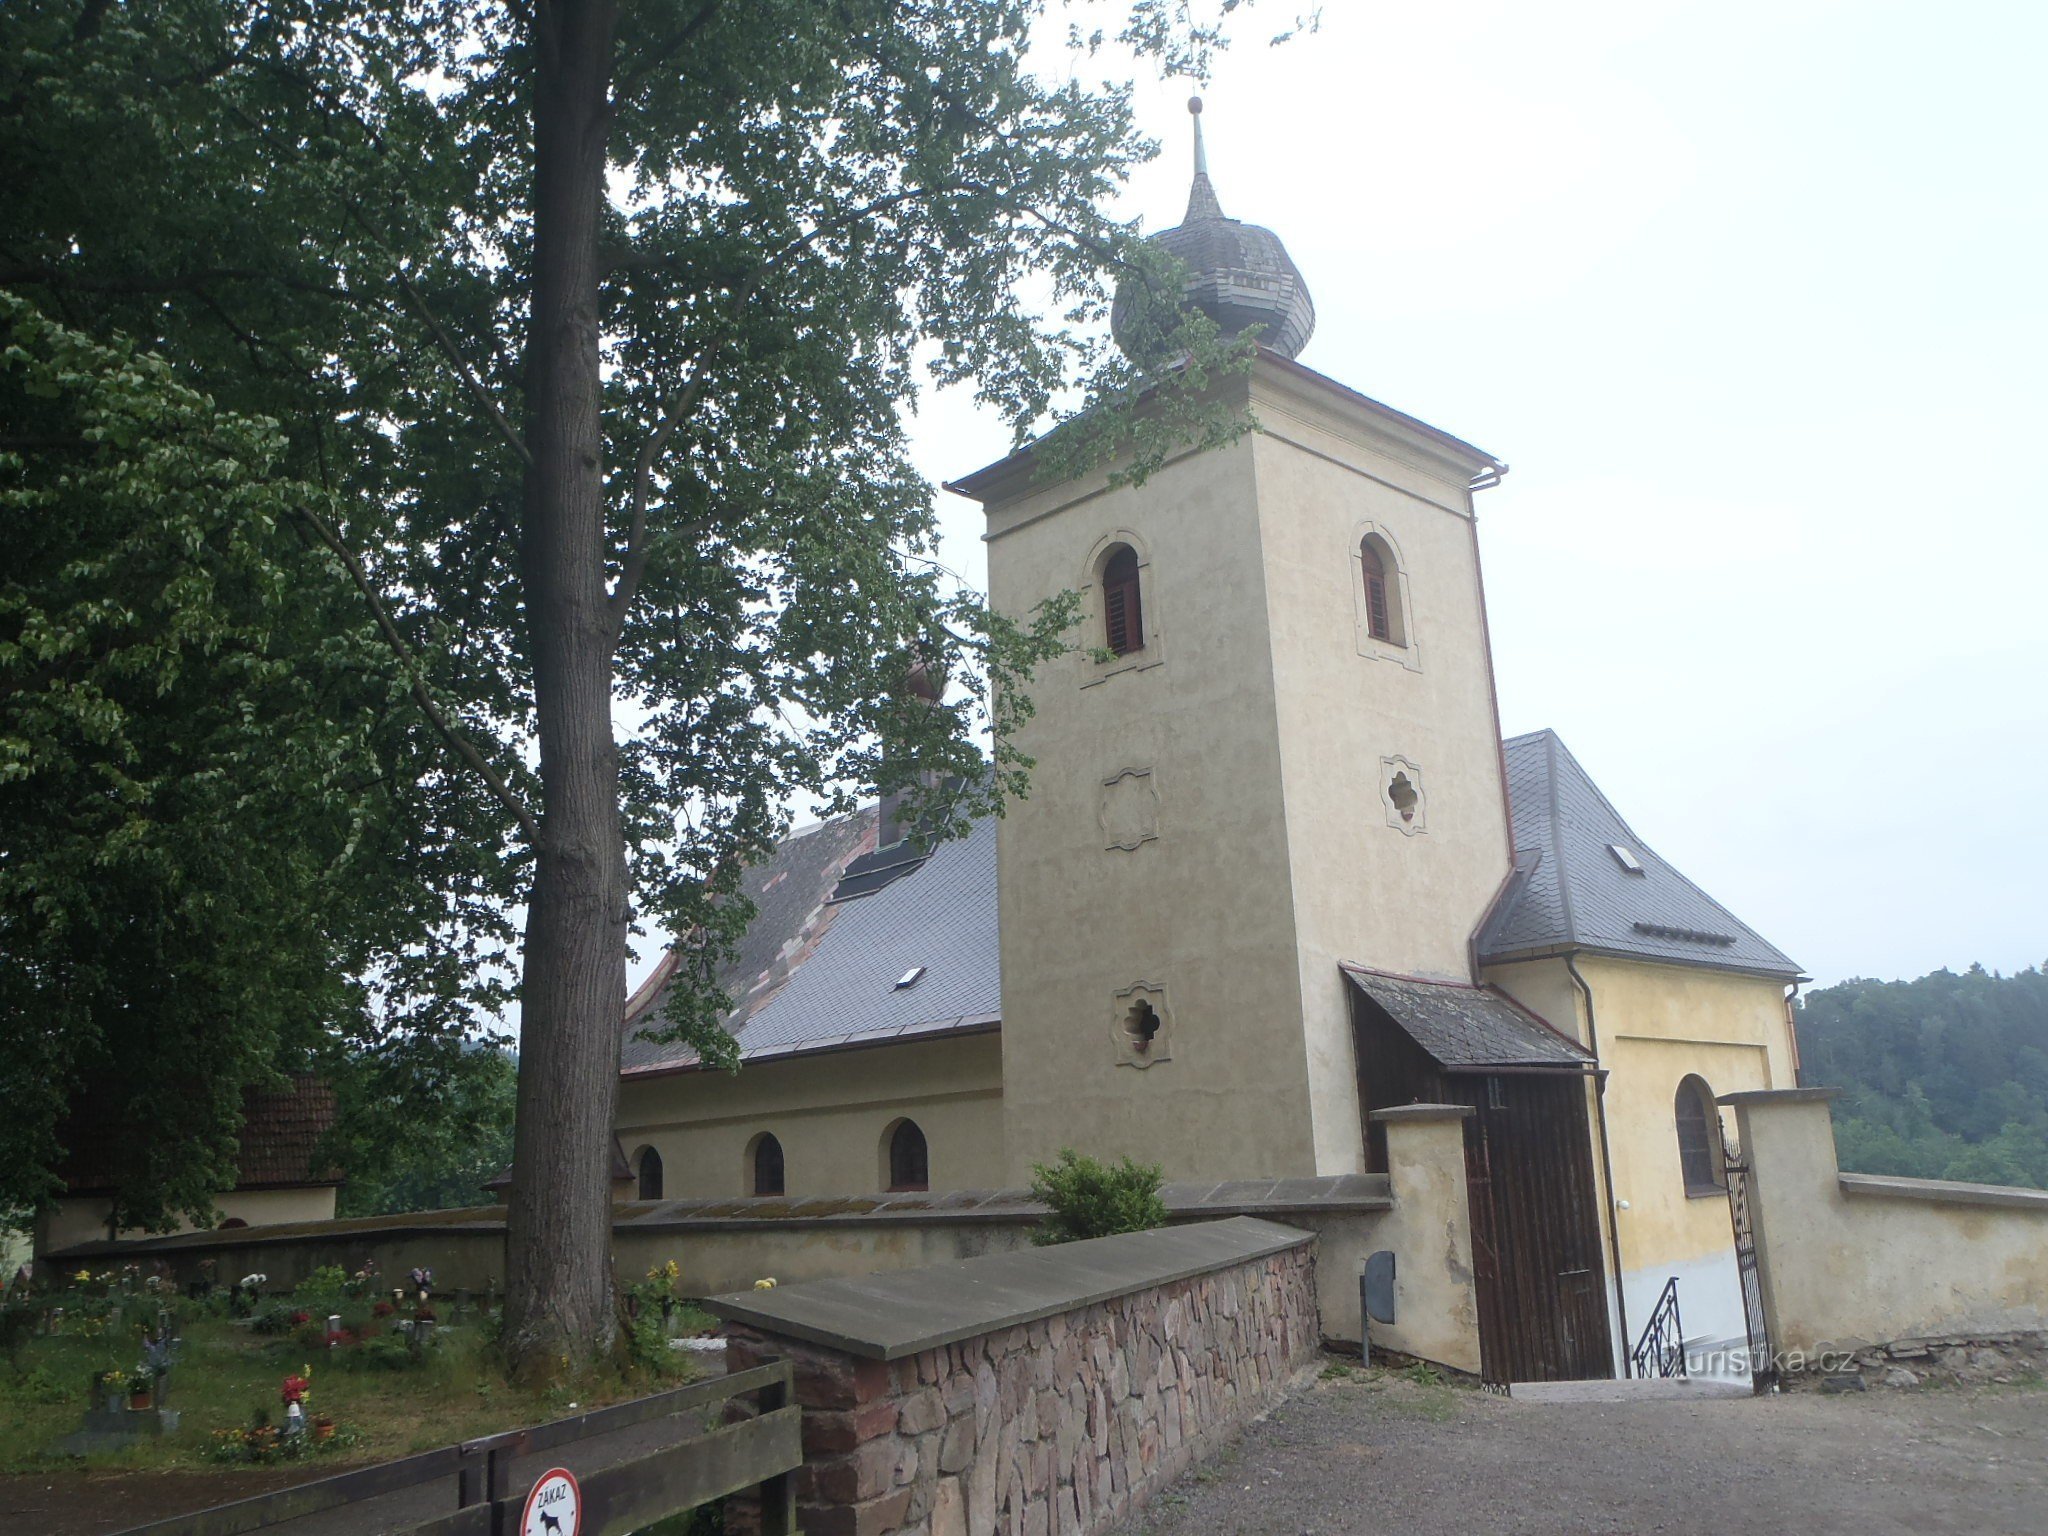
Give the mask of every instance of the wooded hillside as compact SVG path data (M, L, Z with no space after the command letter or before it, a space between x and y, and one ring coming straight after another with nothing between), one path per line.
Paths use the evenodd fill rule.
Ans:
M1797 1009L1797 1028L1805 1083L1845 1089L1834 1110L1840 1165L1847 1170L2048 1188L2048 971L2035 967L2004 977L1974 966L1960 975L1944 969L1907 982L1852 980L1808 994Z

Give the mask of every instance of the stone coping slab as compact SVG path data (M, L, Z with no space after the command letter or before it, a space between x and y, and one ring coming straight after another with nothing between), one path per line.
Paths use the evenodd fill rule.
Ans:
M1368 1116L1371 1121L1381 1123L1410 1123L1465 1119L1476 1115L1476 1110L1470 1106L1447 1104L1416 1103L1371 1111Z
M1785 1089L1743 1090L1717 1096L1716 1103L1732 1106L1754 1105L1768 1106L1777 1104L1830 1101L1842 1096L1843 1090L1837 1087L1817 1086Z
M2016 1186L2001 1186L1893 1176L1840 1173L1837 1180L1844 1195L1915 1200L1947 1204L1962 1204L2020 1209L2048 1217L2048 1191Z
M703 1198L621 1203L614 1208L614 1234L729 1232L759 1228L891 1226L1005 1223L1036 1224L1047 1212L1022 1189L824 1196ZM81 1244L43 1257L55 1265L77 1259L246 1248L268 1244L503 1233L506 1208L495 1205L468 1209L200 1231L156 1238ZM1226 1181L1172 1181L1161 1186L1161 1197L1175 1221L1242 1215L1314 1217L1388 1210L1394 1205L1387 1176L1375 1173L1334 1176Z
M1233 1217L856 1278L815 1281L708 1298L703 1306L724 1320L871 1359L891 1360L1293 1249L1314 1241L1312 1233L1249 1217Z

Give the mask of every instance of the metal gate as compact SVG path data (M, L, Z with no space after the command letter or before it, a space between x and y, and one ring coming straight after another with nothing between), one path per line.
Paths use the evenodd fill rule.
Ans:
M1770 1343L1753 1226L1752 1203L1754 1172L1738 1150L1729 1151L1725 1158L1726 1180L1734 1238L1734 1248L1745 1315L1752 1388L1762 1394L1775 1383L1777 1375L1774 1354Z

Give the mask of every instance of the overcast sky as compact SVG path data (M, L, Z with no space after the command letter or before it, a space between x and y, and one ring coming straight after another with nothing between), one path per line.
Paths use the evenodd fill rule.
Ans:
M2048 349L2047 5L1974 3L1435 0L1424 6L1329 0L1318 36L1268 49L1291 0L1264 0L1204 91L1211 172L1226 213L1280 232L1315 297L1319 326L1301 361L1509 461L1511 474L1478 502L1504 730L1556 729L1642 837L1824 982L1982 964L2007 971L2048 960L2048 494L2040 481ZM1167 149L1133 186L1126 210L1156 229L1179 221L1189 180L1185 81L1146 86L1145 124ZM964 402L940 398L914 424L920 465L937 482L999 457L1007 435ZM948 562L980 586L986 572L978 508L943 492Z

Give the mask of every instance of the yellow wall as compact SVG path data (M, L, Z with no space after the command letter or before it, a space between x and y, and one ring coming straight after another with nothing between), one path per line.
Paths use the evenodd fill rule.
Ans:
M1440 456L1426 440L1400 431L1338 392L1294 372L1262 369L1253 376L1252 403L1262 431L1254 443L1294 922L1319 1173L1347 1173L1363 1166L1347 991L1339 962L1462 981L1471 979L1467 941L1509 870L1510 852L1469 480L1473 462ZM1360 635L1360 578L1353 552L1368 528L1398 557L1388 576L1403 612L1405 646L1373 645ZM1395 771L1419 776L1424 802L1414 822L1392 820L1382 792Z
M1600 1098L1589 1085L1589 1111L1594 1114L1596 1174L1610 1273L1614 1265L1612 1238L1618 1235L1628 1342L1641 1330L1666 1280L1678 1278L1681 1314L1689 1340L1726 1339L1743 1331L1729 1209L1724 1195L1689 1196L1683 1183L1674 1108L1679 1083L1698 1074L1715 1094L1790 1086L1796 1075L1782 981L1697 967L1630 961L1580 953L1576 963L1594 1004L1590 1027L1583 999L1561 956L1487 967L1486 977L1585 1045L1597 1045L1600 1065L1607 1070L1604 1110L1614 1188L1608 1190L1598 1142Z
M1081 647L1101 644L1095 564L1113 542L1140 554L1146 646L1110 663L1076 653L1041 669L1017 745L1037 761L1029 796L1005 816L1000 843L1007 1167L1012 1182L1063 1145L1162 1163L1171 1178L1348 1174L1364 1165L1342 959L1466 978L1466 940L1509 865L1467 480L1480 462L1382 409L1265 359L1227 387L1263 428L1229 447L1173 460L1141 486L1109 487L1103 474L1047 486L1023 467L977 489L988 500L991 601L1015 616L1067 588L1082 594ZM1398 548L1411 646L1396 653L1361 641L1354 550L1368 524ZM1116 1036L1119 995L1143 982L1168 1020L1159 1050L1140 1068ZM1380 783L1386 757L1407 757L1423 775L1424 819L1390 826ZM1134 820L1157 835L1118 847Z
M746 1064L737 1075L714 1071L624 1079L617 1122L619 1143L634 1167L649 1144L661 1153L666 1198L727 1197L752 1193L749 1149L757 1133L775 1133L783 1148L788 1195L871 1193L886 1187L884 1135L901 1116L914 1120L926 1135L932 1189L995 1188L1003 1184L1001 1115L1002 1039L991 1033Z
M337 1185L324 1185L293 1188L233 1191L215 1197L222 1221L238 1218L251 1227L291 1222L332 1220L335 1214ZM58 1201L56 1208L39 1222L36 1237L36 1252L53 1252L81 1243L104 1241L108 1236L106 1228L111 1202L103 1198L71 1198ZM130 1230L119 1234L123 1238L139 1238L200 1230L184 1220L161 1234Z
M1774 1349L1815 1352L1829 1346L2048 1328L2048 1192L1839 1174L1827 1095L1807 1092L1739 1102L1735 1111L1755 1170L1755 1218L1765 1299Z
M1715 1094L1791 1086L1793 1079L1783 982L1699 968L1621 961L1587 956L1577 966L1592 990L1603 1065L1610 1070L1606 1097L1616 1196L1630 1205L1618 1215L1624 1269L1678 1263L1731 1248L1732 1230L1724 1198L1686 1196L1676 1135L1675 1100L1680 1082L1689 1074L1700 1075Z
M1140 551L1146 645L1137 665L1099 664L1084 653L1042 667L1032 689L1035 712L1016 740L1036 761L1028 797L1009 808L999 832L1006 1183L1064 1148L1162 1163L1169 1178L1307 1175L1316 1171L1291 910L1251 439L1171 463L1144 485L1094 493L1102 479L1027 493L990 511L989 562L993 606L1019 616L1062 590L1081 590L1086 609L1078 644L1101 644L1091 558L1115 537ZM1156 811L1156 836L1131 849L1112 848L1104 824L1107 781L1125 769L1143 770ZM1142 982L1163 988L1164 1037L1144 1068L1133 1064L1117 1035L1118 994Z

